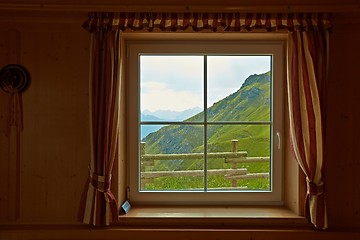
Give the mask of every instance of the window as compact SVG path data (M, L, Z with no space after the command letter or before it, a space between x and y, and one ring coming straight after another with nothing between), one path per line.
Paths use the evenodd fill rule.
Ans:
M256 41L130 41L128 45L128 146L129 172L128 176L129 198L132 202L146 204L210 204L214 205L263 204L282 204L282 152L281 140L283 132L283 42L279 41L262 42Z

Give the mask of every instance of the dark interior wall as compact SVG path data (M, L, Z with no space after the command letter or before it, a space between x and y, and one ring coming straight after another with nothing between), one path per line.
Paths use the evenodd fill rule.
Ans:
M325 154L327 163L326 170L328 209L329 207L329 223L334 226L341 227L346 227L350 226L360 228L360 189L359 185L360 179L360 160L357 152L360 148L359 133L360 135L360 96L358 92L360 85L358 70L360 65L360 59L358 56L360 53L360 32L356 30L360 22L360 14L351 14L349 17L344 14L334 14L334 27L331 35L330 48L330 65L329 69L327 118Z
M135 6L139 7L148 6L203 6L207 5L224 6L232 7L230 6L262 6L264 7L272 5L282 5L286 6L291 5L298 6L309 5L313 5L320 6L324 4L356 4L359 2L356 0L314 0L304 0L300 2L296 0L273 0L269 1L265 0L259 0L255 2L251 0L242 0L240 4L238 0L227 0L220 4L217 2L211 2L204 0L198 0L194 1L190 0L184 0L180 2L175 1L157 0L120 0L122 1L114 0L50 0L30 0L2 0L0 3L4 2L16 4L43 4L44 6L54 4L66 4L81 5L92 4L97 5L116 6L120 5L125 6Z
M0 218L4 221L8 216L14 216L15 211L19 212L19 222L76 222L77 210L81 190L86 180L87 166L90 154L89 139L88 75L89 53L89 34L81 28L81 22L72 24L54 23L21 23L1 24L0 46L2 51L1 62L1 67L10 63L20 63L28 69L32 78L31 86L23 95L23 110L24 130L20 136L20 150L10 154L8 150L15 146L15 140L5 136L6 120L8 112L8 95L2 91L0 92L1 112L0 124L1 130L1 177L2 190L0 194ZM19 191L14 193L15 181L19 182ZM21 198L15 207L15 193ZM15 158L16 152L20 156L17 164ZM14 171L19 172L16 177Z

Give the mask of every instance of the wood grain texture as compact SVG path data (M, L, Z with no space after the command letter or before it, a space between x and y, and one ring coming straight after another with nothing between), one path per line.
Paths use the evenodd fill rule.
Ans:
M329 223L334 226L344 227L353 226L360 228L360 190L359 186L360 178L360 159L356 156L360 146L359 135L360 137L360 113L359 109L360 95L359 96L360 83L358 75L358 71L360 64L360 59L358 56L360 53L360 32L354 31L360 19L360 15L352 20L336 24L330 42L330 70L328 86L327 128L325 143L325 156L327 160L326 169L328 213L329 215ZM336 151L341 148L341 152Z
M8 162L9 156L8 154L9 150L9 143L8 139L5 134L6 133L7 123L8 101L8 95L4 91L0 90L0 165L1 163L0 172L0 213L0 220L5 221L7 220L7 215L8 195L9 197L8 188L8 176L9 160ZM9 31L6 29L2 29L0 32L0 68L4 67L5 65L9 64L10 60L9 58L10 52L10 46Z
M5 93L1 90L2 111L1 118L1 127L2 133L1 138L2 154L0 163L3 165L3 171L1 174L4 179L3 186L4 191L0 197L0 208L3 213L1 218L5 218L10 221L15 221L19 216L19 190L20 192L19 183L20 177L19 173L20 155L20 146L21 142L20 135L16 130L16 128L8 126L9 108L8 101L9 103L9 94ZM9 64L21 64L20 41L20 33L15 29L7 29L4 33L6 43L0 44L2 49L6 51L2 53L3 58L3 62L0 63L0 69Z
M96 229L80 226L75 227L71 226L37 226L23 226L15 228L9 227L0 229L0 239L20 239L25 240L29 239L48 240L68 239L87 240L98 240L102 239L115 240L135 239L154 240L182 239L193 240L203 239L212 240L227 240L240 239L263 240L274 239L278 240L299 239L333 240L342 239L360 239L360 232L345 231L341 232L337 231L329 231L325 232L306 229L299 229L295 230L289 229L259 229L255 228L233 229L218 229L208 228L198 229L184 228L180 229L156 227L143 229L135 228L116 228L112 227L105 229Z
M4 0L0 2L0 9L28 11L39 11L43 12L50 11L56 12L63 11L79 12L100 11L128 11L132 12L147 11L155 11L178 12L188 11L199 12L203 11L212 12L222 12L237 11L258 12L259 7L264 12L313 12L315 8L322 12L335 12L360 11L358 0L349 0L345 1L337 0L302 0L301 3L296 0L274 0L270 2L265 0L260 0L256 1L246 0L240 2L236 0L226 0L220 3L215 1L198 0L196 1L187 0L179 2L177 1L155 0L124 0L120 2L115 0L94 0L90 1L78 0L73 1L63 0L40 1L16 0Z
M88 33L82 30L79 23L77 32L73 32L71 24L68 29L65 24L51 25L55 29L29 24L16 24L10 27L18 28L21 33L21 44L17 50L21 52L22 63L29 71L32 77L32 86L23 94L24 118L24 130L21 136L21 163L19 167L20 175L20 218L18 222L76 222L77 211L81 192L86 179L88 159L90 155L89 142L88 91L89 37ZM5 184L15 184L11 179L4 179ZM7 205L14 203L16 201L8 201ZM7 35L1 35L1 39Z

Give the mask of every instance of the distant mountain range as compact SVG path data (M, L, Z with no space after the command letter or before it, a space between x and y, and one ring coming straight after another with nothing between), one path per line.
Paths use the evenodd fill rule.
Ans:
M182 111L162 110L153 111L145 110L141 114L145 117L141 119L144 121L151 121L155 120L156 121L156 118L159 119L166 121L182 121L202 111L202 108L191 108L193 109L189 109ZM151 119L151 118L155 118L155 119Z
M219 101L209 108L207 113L209 122L216 121L241 121L245 122L258 121L270 121L270 106L271 102L270 95L270 72L262 74L249 76L245 81L239 90ZM242 125L230 124L212 125L208 125L207 138L208 152L218 152L231 151L231 139L238 139L238 149L247 151L249 156L269 156L270 152L270 125L264 125L248 124ZM162 127L155 132L149 134L143 140L146 144L145 153L165 153L169 154L174 153L182 153L203 152L204 147L203 138L203 126L196 125L172 125ZM182 161L172 161L172 163L167 163L166 169L193 169L197 167L193 166L184 166ZM204 116L204 112L199 112L183 121L197 121L202 120ZM164 115L159 114L160 110L155 117L164 117ZM156 168L161 170L161 165ZM192 162L193 165L200 164Z

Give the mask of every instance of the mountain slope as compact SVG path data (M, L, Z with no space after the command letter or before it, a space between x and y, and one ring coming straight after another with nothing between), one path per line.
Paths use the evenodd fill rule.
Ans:
M270 125L248 125L222 124L210 125L214 121L221 121L225 122L240 121L246 122L251 121L270 121L270 72L262 74L249 76L245 81L239 90L219 101L209 108L207 113L209 122L208 129L208 152L218 152L231 151L231 139L238 139L238 149L248 151L248 156L269 156L270 149ZM203 152L203 127L196 125L173 125L163 127L157 131L148 135L143 141L146 142L146 153L180 153ZM205 113L202 112L184 121L202 121Z

